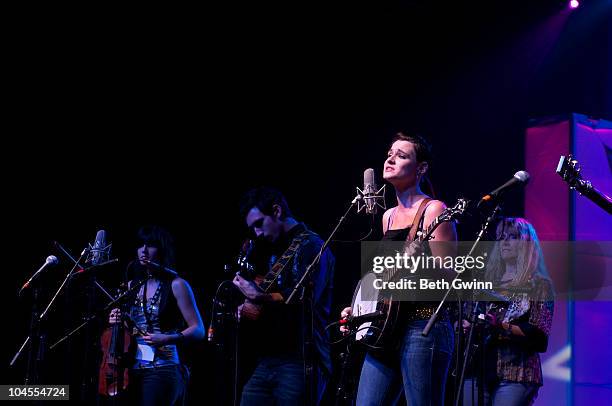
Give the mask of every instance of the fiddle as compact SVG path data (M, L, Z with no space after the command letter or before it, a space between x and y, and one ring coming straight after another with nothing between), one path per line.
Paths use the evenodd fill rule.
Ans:
M99 373L98 392L103 395L113 397L118 395L127 390L129 381L128 374L130 360L131 362L132 337L122 320L107 327L103 332L101 338L101 348L103 352ZM121 311L122 317L130 317L123 311Z

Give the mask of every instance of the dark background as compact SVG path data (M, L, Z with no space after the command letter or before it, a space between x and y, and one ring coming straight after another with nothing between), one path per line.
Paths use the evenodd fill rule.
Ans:
M121 264L99 277L110 285L134 254L131 238L140 224L155 223L167 227L177 238L178 270L192 285L204 318L209 321L210 303L217 284L225 278L222 265L234 259L247 232L238 214L239 197L252 186L271 185L283 190L296 217L326 237L361 184L364 168L373 167L379 178L390 139L399 129L422 132L433 144L435 158L430 173L439 198L451 204L460 196L475 198L503 183L524 166L524 133L530 119L579 113L612 120L612 55L611 1L585 0L581 8L570 13L565 1L543 1L518 3L482 1L451 4L427 1L404 1L382 10L345 8L246 10L156 10L155 17L144 14L48 19L43 15L21 14L7 37L4 149L3 156L6 265L7 332L4 358L7 364L27 334L31 302L28 294L18 301L15 292L52 252L63 264L40 279L44 296L53 292L68 269L67 261L51 244L58 240L75 255L93 240L97 229L106 229ZM359 244L339 242L331 246L337 256L335 312L349 302L357 275ZM50 316L50 341L76 322L82 313L82 282L75 282ZM48 380L60 383L77 376L84 338L78 335L64 351L49 355ZM193 383L212 392L211 377L217 370L206 345L195 353ZM369 231L368 218L351 216L337 238L354 241ZM505 214L523 215L522 190L507 196ZM7 370L6 383L22 383L23 364ZM459 228L462 239L474 238L469 224Z

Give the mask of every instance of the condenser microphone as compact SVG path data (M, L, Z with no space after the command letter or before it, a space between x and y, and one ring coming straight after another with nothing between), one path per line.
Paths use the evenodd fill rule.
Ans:
M364 171L364 190L363 188L365 208L367 214L376 214L377 210L376 201L376 187L374 169L369 168Z
M378 206L386 210L384 195L385 188L384 184L379 190L377 188L374 169L369 168L364 171L363 180L363 190L357 188L358 194L358 207L357 211L360 212L365 208L365 212L368 214L376 214ZM379 203L380 200L383 204Z
M108 261L109 260L111 243L107 245L106 240L106 230L99 230L96 235L93 245L90 245L89 250L89 255L85 263L90 264L96 266Z

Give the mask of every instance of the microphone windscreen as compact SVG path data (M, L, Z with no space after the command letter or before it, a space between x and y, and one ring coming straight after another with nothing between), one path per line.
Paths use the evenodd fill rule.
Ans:
M364 192L367 193L371 193L375 192L375 178L374 169L370 168L369 168L364 171Z
M514 177L523 183L525 183L529 181L530 177L529 173L525 171L519 171L514 174Z
M106 234L105 230L99 230L96 235L96 237L92 249L91 262L94 266L104 261L103 255L103 251L106 246Z
M93 248L96 249L102 249L105 247L106 243L106 234L105 230L99 230L96 235L96 236Z

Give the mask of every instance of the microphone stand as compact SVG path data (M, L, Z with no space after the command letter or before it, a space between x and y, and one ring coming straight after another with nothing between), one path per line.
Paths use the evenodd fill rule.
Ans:
M454 289L451 282L450 285L435 311L430 318L422 333L423 336L427 336L433 325L436 321L439 314L447 299L449 295ZM500 209L500 205L497 204L490 216L487 219L485 223L478 234L476 239L469 252L466 256L471 256L481 239L487 230L491 222L495 217ZM453 279L453 281L457 279L460 275L458 272Z
M8 365L12 367L28 344L31 343L28 349L28 353L25 376L24 383L26 385L38 383L39 376L38 371L38 366L42 362L44 355L44 346L45 336L41 334L40 323L37 322L39 307L38 309L39 293L40 289L36 283L32 290L32 305L28 335ZM37 275L41 272L43 268L39 268L29 279L18 292L19 297L26 287L31 285Z
M319 262L323 253L342 224L354 206L359 202L364 199L364 196L358 192L358 193L352 201L350 205L341 217L333 230L327 239L321 247L318 253L310 264L309 264L304 273L293 289L291 293L285 302L285 304L292 304L299 289L303 291L300 296L300 300L304 298L305 291L304 286L305 282L310 276L314 268ZM311 402L313 397L312 395L315 388L306 388L307 393L312 394L308 398ZM306 382L312 382L312 377L306 376ZM343 361L348 364L351 361L346 359ZM309 361L305 360L305 366ZM311 300L311 307L313 304ZM313 335L311 331L311 338ZM313 327L311 322L311 327Z
M82 272L87 272L95 268L107 265L113 263L118 262L118 259L113 259L94 265L84 268L72 274L71 278ZM54 244L58 249L60 249L65 256L70 259L73 264L77 265L79 261L75 260L72 256L59 242L55 241ZM103 286L99 284L95 278L93 280L94 285L97 286L100 291L107 297L112 301L114 298Z
M14 365L16 361L27 344L33 340L32 336L40 334L40 326L49 310L63 288L74 272L80 262L88 251L85 248L79 258L75 263L73 267L66 276L64 280L44 310L39 316L36 310L36 303L33 311L30 329L30 333L12 360L10 366ZM44 352L44 348L38 348L39 359ZM34 296L34 300L37 300L38 292ZM26 376L26 380L31 379L31 376ZM29 371L26 375L30 375L33 372ZM39 347L41 347L41 343L39 342ZM31 360L31 352L29 358ZM30 365L28 365L28 369L30 369Z
M12 367L28 344L31 343L28 349L28 354L24 385L35 384L38 382L37 366L41 356L34 356L34 354L42 355L40 349L41 343L40 330L39 325L36 321L38 314L38 300L39 290L38 286L34 286L33 289L32 308L28 336L12 359L9 365Z
M43 320L58 296L68 281L72 276L79 265L84 256L89 252L87 248L83 250L83 251L78 259L74 264L72 268L66 276L64 280L54 295L45 309L39 317L39 322Z
M460 405L463 400L463 393L465 378L465 373L467 366L472 358L472 352L473 348L478 348L481 352L481 363L477 382L478 392L477 405L484 405L484 391L485 371L484 354L485 356L484 346L485 342L484 337L484 327L481 320L476 317L479 308L480 302L473 302L472 310L466 318L471 324L468 334L463 355L461 353L462 349L459 343L457 347L458 355L457 363L458 361L457 369L460 365L460 373L455 385L456 389L456 396L454 406ZM474 334L477 327L482 329L479 333L479 341L478 345L473 346ZM458 322L459 330L459 336L461 337L463 333L463 319L460 315ZM473 375L473 381L477 377ZM472 405L473 403L473 391L472 393ZM459 359L462 355L464 359ZM461 310L459 314L461 315Z
M327 247L331 241L333 237L341 225L345 220L347 216L351 210L357 203L363 199L363 195L358 194L352 201L349 207L341 217L333 230L327 239L321 247L318 253L310 264L309 264L304 273L293 289L290 295L285 302L287 304L291 304L293 300L299 289L303 288L303 286L306 280L310 275L313 269L319 262L324 251Z
M482 226L469 252L466 256L471 256L480 241L497 215L501 208L498 202ZM450 293L454 290L452 281L449 287L422 332L422 336L427 336L437 319L441 310L445 304ZM463 384L465 377L465 371L468 359L470 355L469 351L469 347L466 347L465 356L461 367L461 371L458 383L458 391L455 400L455 406L460 404L463 391ZM468 345L471 345L472 333L473 329L472 328L468 336ZM458 320L459 329L462 329L462 320ZM454 282L460 275L458 272L453 279ZM475 310L480 302L475 302L474 308ZM461 349L458 345L458 353L461 354ZM484 389L482 385L479 386L479 391ZM479 398L481 397L479 392Z
M459 378L458 390L455 401L455 406L458 406L462 400L463 388L465 377L465 373L469 359L470 359L472 350L471 345L473 335L476 325L476 315L481 301L473 301L472 314L471 320L473 320L472 327L469 332L465 350L464 357L461 367L461 372ZM479 371L478 400L478 405L484 405L484 396L485 364L484 359L485 355L484 342L484 331L481 331L479 348L481 352L481 367ZM480 241L487 231L492 221L494 220L501 209L501 207L498 202L489 216L488 216L479 233L468 255L471 255L479 241ZM459 325L462 325L462 320L459 320ZM457 273L456 279L459 275Z
M81 384L81 401L88 401L88 392L93 385L93 381L95 374L93 371L88 371L93 367L89 361L88 356L89 352L86 347L82 365L83 376ZM111 301L115 299L97 280L94 274L86 285L87 293L87 313L91 313L95 305L95 291L94 286L98 288ZM77 262L73 257L59 242L55 241L54 244L64 255L72 261L75 266L79 268L77 272L72 272L69 278L72 278L83 272L87 272L106 265L118 262L118 258L97 263L81 269L78 265L80 258ZM91 346L90 342L91 329L87 329L85 333L85 345ZM91 253L94 249L90 246L87 253ZM90 351L95 351L98 349L92 346Z
M85 317L83 322L65 335L49 347L50 350L54 348L77 332L91 321L96 319L100 314L104 314L113 308L117 304L127 297L135 293L142 286L147 282L148 278L143 278L132 284L132 286L124 292L115 298L110 302L101 310L97 312L91 314ZM139 330L139 334L146 335L145 331Z
M349 332L348 342L347 342L345 351L340 354L340 363L341 361L340 373L336 390L335 402L335 406L345 405L349 406L353 406L354 402L352 398L354 391L353 382L352 365L351 348L355 342L354 334Z

